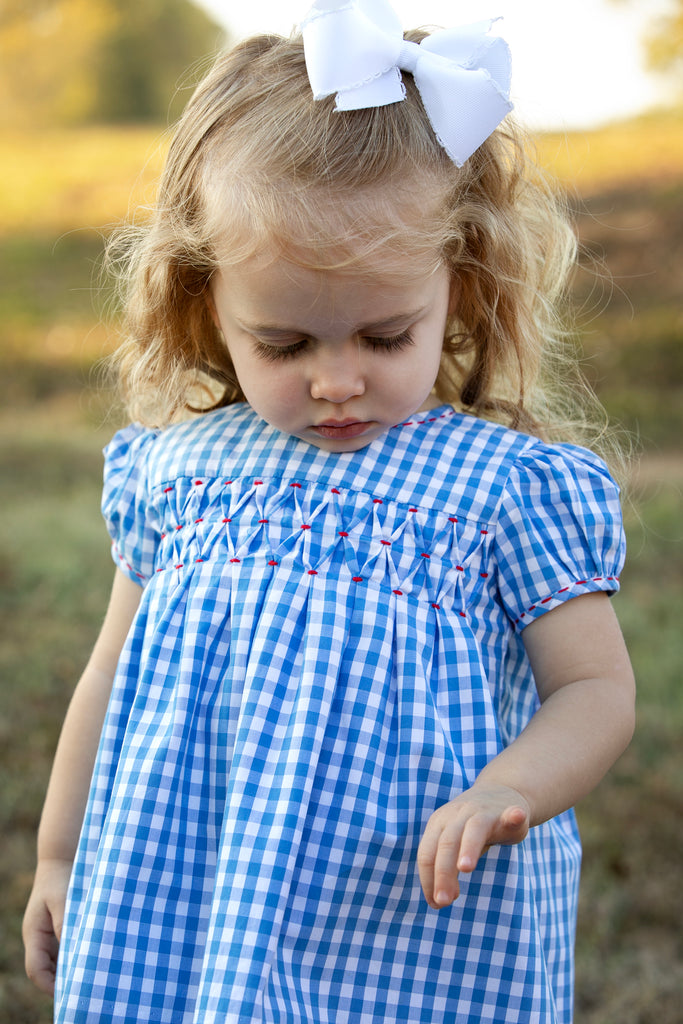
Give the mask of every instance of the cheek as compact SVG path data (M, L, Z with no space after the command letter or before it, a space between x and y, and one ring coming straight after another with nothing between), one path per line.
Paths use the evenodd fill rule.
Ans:
M301 388L296 375L292 368L278 363L271 363L255 358L250 358L239 364L235 363L236 372L246 398L257 412L277 415L279 410L285 411L300 403Z
M441 335L430 332L421 345L418 341L413 352L413 356L409 370L415 382L423 383L428 380L433 382L440 368L443 344Z

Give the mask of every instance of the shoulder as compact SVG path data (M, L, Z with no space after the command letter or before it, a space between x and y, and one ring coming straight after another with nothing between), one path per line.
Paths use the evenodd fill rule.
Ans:
M560 507L565 506L599 509L619 502L619 488L602 458L588 449L568 443L549 444L539 440L530 438L528 443L516 455L509 465L503 496L505 502L520 503L523 508L540 507Z
M485 421L469 416L461 416L454 421L448 443L443 446L443 452L451 457L455 470L470 479L499 506L521 490L530 502L539 500L545 503L551 494L555 500L563 496L601 502L604 498L618 495L619 489L603 459L591 450L569 443L551 443L493 422Z
M255 428L262 422L246 403L238 403L206 413L200 414L166 428L158 434L157 447L161 450L188 450L193 449L210 450L219 444L224 447L236 441Z
M267 427L246 404L242 403L194 417L162 429L145 428L136 423L118 431L105 450L105 475L124 470L147 476L152 487L166 480L197 472L220 474L226 454L235 452L249 440L254 443L259 430Z

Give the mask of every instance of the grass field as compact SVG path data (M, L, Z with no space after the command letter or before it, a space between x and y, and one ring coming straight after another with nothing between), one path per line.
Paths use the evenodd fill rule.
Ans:
M577 1024L680 1024L683 981L683 765L680 754L683 731L683 586L683 318L680 308L680 282L683 278L683 153L669 126L651 121L585 137L543 140L542 156L571 186L583 245L611 274L610 280L580 273L575 284L587 368L611 411L639 434L642 458L626 513L630 553L621 593L615 600L639 679L638 730L633 744L598 790L579 807L585 852L577 963ZM15 205L0 197L0 465L4 510L0 525L1 632L0 663L5 695L0 716L0 884L3 897L0 919L0 1024L48 1024L50 1006L23 977L19 926L32 875L35 828L63 711L101 619L111 574L107 540L99 516L100 450L116 426L93 368L112 342L98 315L107 297L95 285L103 235L128 211L130 194L148 199L159 160L155 135L133 131L16 137L11 161L5 146L0 155L7 195L18 195ZM663 154L655 177L638 155L657 138Z

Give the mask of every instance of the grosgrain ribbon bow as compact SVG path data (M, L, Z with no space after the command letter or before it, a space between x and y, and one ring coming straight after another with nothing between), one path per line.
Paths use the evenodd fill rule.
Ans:
M512 108L509 96L511 70L509 49L504 40L487 34L495 20L435 32L418 44L404 40L400 21L386 0L316 0L301 26L308 76L316 101L336 92L336 110L350 110L387 105L406 98L400 70L412 73L437 139L457 166L461 166L494 130Z

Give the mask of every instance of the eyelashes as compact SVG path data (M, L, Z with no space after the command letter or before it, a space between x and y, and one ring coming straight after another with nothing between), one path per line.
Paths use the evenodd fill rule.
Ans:
M254 348L257 355L265 360L269 362L276 362L295 358L299 353L303 351L308 343L307 340L303 339L297 342L286 346L272 345L267 344L254 338Z
M309 339L302 339L292 344L286 345L271 345L254 338L254 347L257 355L269 362L283 361L295 358L309 346ZM394 336L382 337L363 337L362 342L373 351L385 352L389 353L402 350L412 345L413 341L412 333L408 330Z
M407 330L395 336L378 338L368 337L363 340L371 347L373 351L395 351L403 349L413 344L413 339L411 331Z

